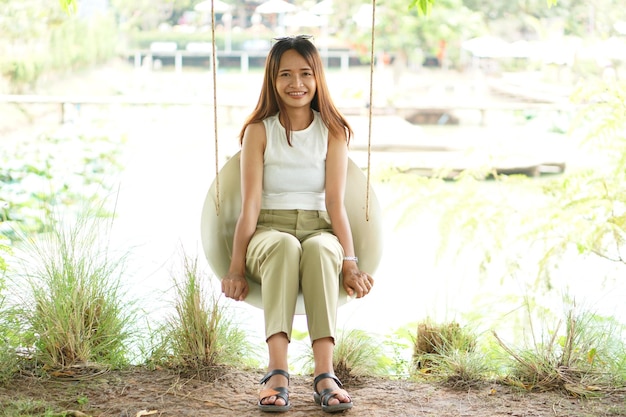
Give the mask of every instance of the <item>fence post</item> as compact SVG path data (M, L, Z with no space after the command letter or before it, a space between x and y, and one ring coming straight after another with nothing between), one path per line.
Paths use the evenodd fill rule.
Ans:
M349 68L349 54L345 53L341 54L341 68L343 71L347 71Z
M245 52L244 51L241 55L240 62L241 70L244 74L248 72L249 68L249 55Z
M140 51L136 51L134 55L134 68L136 69L140 69L142 64L142 55Z
M179 51L175 53L175 73L179 74L182 73L183 61L182 53Z

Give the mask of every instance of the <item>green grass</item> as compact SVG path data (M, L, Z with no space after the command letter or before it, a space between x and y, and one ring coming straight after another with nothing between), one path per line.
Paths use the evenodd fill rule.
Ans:
M18 343L20 325L16 315L15 309L8 305L6 298L6 284L5 275L7 267L5 262L1 255L1 252L10 253L10 247L0 244L0 387L9 382L18 369L18 359L15 348L17 347ZM0 243L3 237L0 233Z
M442 382L449 386L465 388L469 386L477 385L486 381L491 371L491 367L485 355L477 349L478 338L468 327L461 327L457 322L441 323L435 323L430 320L418 323L413 348L413 376L420 378L425 378Z
M383 347L380 341L370 334L362 330L353 329L339 334L334 351L333 363L335 372L338 377L344 381L348 381L351 379L366 376L381 375L386 373L388 362L384 356L383 351Z
M183 254L182 268L172 274L175 289L174 312L157 332L160 341L156 343L148 360L152 364L196 371L211 376L221 368L231 366L256 366L255 357L255 350L246 338L246 334L236 326L210 284L210 277L199 268L197 259L192 259Z
M18 371L20 359L16 353L16 348L18 345L19 334L17 330L19 327L15 319L15 315L11 309L3 305L2 295L0 291L0 386L7 385Z
M425 355L423 359L428 365L424 368L420 368L420 376L427 376L443 383L448 386L456 388L466 388L474 386L479 386L487 381L491 368L485 358L480 352L457 349L447 349L445 353L429 354Z
M495 335L500 345L509 357L509 373L503 378L506 383L528 390L559 390L577 397L592 397L623 389L626 385L626 346L623 340L623 326L618 324L612 319L603 318L588 312L576 312L571 310L560 324L545 332L546 337L536 340L529 347L515 348L508 345Z
M344 383L348 383L361 377L381 375L388 375L391 368L393 368L392 360L385 355L383 343L376 337L365 331L356 329L339 332L335 341L335 345L333 357L333 365L336 376ZM314 368L314 360L312 346L307 344L304 352L297 360L305 373L312 373Z
M25 345L35 344L37 361L48 369L62 369L77 365L94 364L110 367L124 366L128 363L126 343L130 340L133 315L130 302L125 300L121 285L121 279L126 254L116 255L109 250L107 238L111 223L95 214L100 211L88 208L75 218L53 220L55 225L50 233L24 237L24 245L20 261L20 274L27 284L31 299L24 302L25 309L22 313L28 329Z
M63 412L55 412L53 406L43 401L32 399L19 399L14 401L0 402L0 417L70 417L70 414Z

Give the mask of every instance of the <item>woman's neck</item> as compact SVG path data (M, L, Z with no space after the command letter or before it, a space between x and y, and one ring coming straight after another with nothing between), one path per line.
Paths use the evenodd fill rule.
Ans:
M289 119L291 125L291 129L295 131L302 130L306 129L313 121L314 117L312 109L309 107L303 107L305 108L291 109L287 110L286 114ZM281 124L285 125L284 124L284 120L281 120Z

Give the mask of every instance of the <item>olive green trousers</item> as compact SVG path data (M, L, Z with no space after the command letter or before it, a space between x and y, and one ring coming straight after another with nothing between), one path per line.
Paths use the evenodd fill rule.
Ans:
M335 331L343 254L343 249L332 230L327 211L299 210L261 210L256 231L248 246L246 260L246 272L249 278L261 284L262 301L264 310L266 339L275 334L284 332L290 341L296 304L299 293L303 295L308 328L311 341L327 337L335 338Z

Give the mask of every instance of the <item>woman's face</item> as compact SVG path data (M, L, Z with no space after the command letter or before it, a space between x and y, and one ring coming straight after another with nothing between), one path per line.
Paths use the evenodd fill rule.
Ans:
M291 49L283 53L280 62L277 78L275 82L278 94L283 103L288 107L297 108L309 106L315 95L316 91L316 82L313 70L304 58L295 50Z

